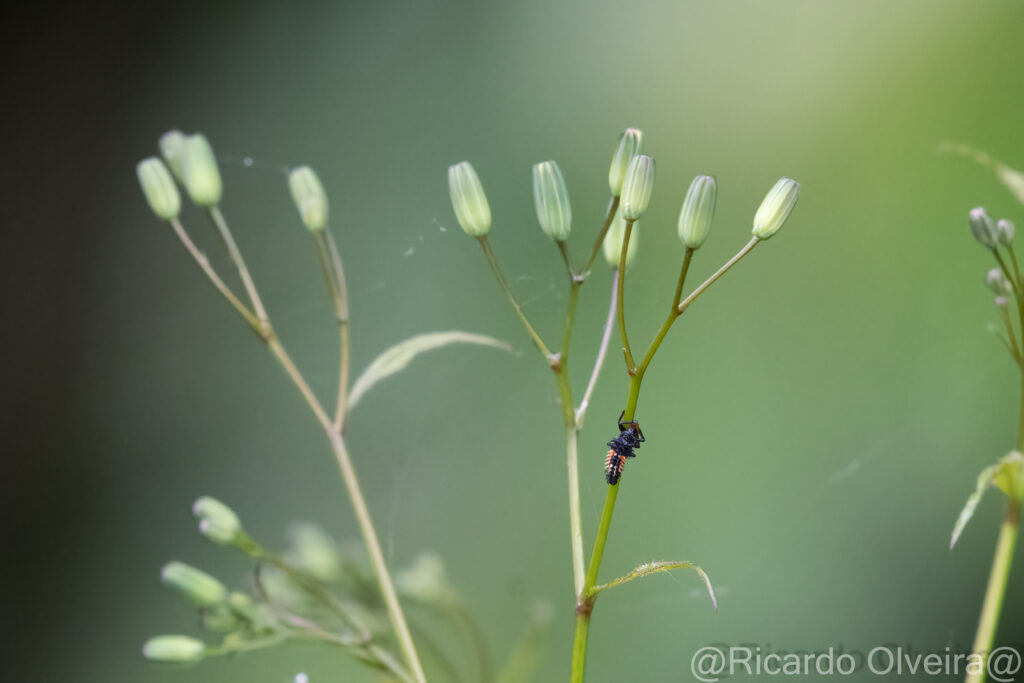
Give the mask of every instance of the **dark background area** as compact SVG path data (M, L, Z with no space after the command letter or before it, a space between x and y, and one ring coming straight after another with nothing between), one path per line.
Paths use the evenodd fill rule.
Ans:
M589 681L625 681L641 666L650 680L688 680L689 655L711 642L753 642L789 650L905 643L918 651L970 645L994 542L1000 503L986 498L954 554L945 549L953 522L979 471L1011 447L1018 405L1012 366L984 326L995 318L981 280L988 263L966 232L966 211L979 203L1022 224L1024 210L990 174L963 159L935 152L943 140L966 141L1022 167L1021 7L1010 2L775 3L453 3L270 3L19 7L4 22L4 306L3 618L10 680L285 681L306 670L314 682L367 675L338 653L298 647L178 670L152 668L137 649L154 632L192 632L194 617L160 588L156 572L170 558L183 558L241 586L246 564L196 537L187 506L201 493L228 499L262 538L279 541L291 520L315 519L343 539L357 534L333 464L290 384L212 292L139 196L133 168L169 127L204 131L221 157L227 213L284 339L326 397L334 377L334 330L305 235L284 188L283 167L310 162L324 178L353 293L354 370L403 337L422 331L464 329L499 336L525 351L517 358L475 348L442 351L374 391L356 411L350 443L391 561L404 565L425 549L439 554L488 631L500 659L525 622L530 600L542 597L557 610L539 680L564 680L572 632L564 469L554 387L449 208L443 169L472 158L492 201L495 247L542 333L555 337L564 305L557 253L536 229L529 186L529 164L553 157L567 174L576 220L571 247L582 254L604 209L607 162L619 129L643 127L660 174L628 296L639 340L659 323L680 258L674 220L690 177L709 172L719 177L718 221L694 268L705 276L743 244L756 203L780 174L805 183L792 223L712 291L668 341L647 381L639 413L650 440L623 490L602 575L611 578L648 559L690 559L704 565L721 591L722 609L713 615L694 576L658 577L602 599L595 617ZM613 352L581 440L585 538L589 548L603 497L598 460L620 408L626 381ZM605 311L606 272L585 289L578 330L579 368L589 367ZM1024 641L1019 571L1012 578L998 640ZM184 219L214 254L197 214Z

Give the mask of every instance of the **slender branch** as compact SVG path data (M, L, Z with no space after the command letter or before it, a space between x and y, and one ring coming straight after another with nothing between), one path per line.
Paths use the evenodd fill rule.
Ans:
M1024 288L1024 280L1022 280L1017 258L1012 243L1006 246L1009 255L1018 286L1018 289Z
M403 654L415 680L419 683L423 683L426 679L387 567L373 523L355 471L341 435L335 427L308 385L275 335L267 340L267 345L301 393L328 437L357 519L391 622Z
M199 250L191 239L178 219L174 218L170 222L177 236L203 272L215 287L258 335L263 335L261 323L254 315L237 297L223 281L210 264L208 258Z
M334 276L333 280L338 294L339 338L340 354L338 392L334 423L338 431L344 433L344 418L347 411L347 402L350 366L349 319L349 308L347 292L347 284L341 259L332 233L328 230L324 230Z
M992 253L1000 268L1010 285L1015 296L1019 299L1021 298L1021 286L1019 281L1014 276L1008 268L1004 259L997 249L993 247Z
M257 319L265 325L268 320L268 316L245 262L219 207L215 205L208 210L208 214L218 231L228 251L230 257L237 269L241 280L248 295Z
M575 415L577 431L582 429L583 420L596 384L599 375L602 368L616 319L617 301L617 289L618 271L616 267L613 272L609 309L605 324L604 330L597 357L586 389Z
M570 280L574 280L576 276L571 264L567 245L564 239L556 242L558 248Z
M998 307L1008 335L1008 341L1005 341L1010 352L1018 366L1022 366L1021 348L1018 342L1008 311L1003 306Z
M232 295L188 237L178 222L173 220L175 231L208 277L251 325L283 368L302 396L325 432L331 445L357 518L395 634L416 683L424 683L426 679L393 585L369 511L339 429L334 424L283 346L271 326L239 252L235 261L257 310L256 318ZM219 211L214 206L210 214L219 229L223 227L222 233L229 250L237 253L237 248Z
M506 297L520 319L538 349L549 363L554 363L555 359L526 317L514 295L497 261L486 235L478 238L478 239L491 269L498 281Z
M993 561L972 653L983 656L986 665L979 667L978 673L968 673L965 683L983 683L986 679L988 659L994 640L1007 585L1020 523L1020 504L1012 500L1008 500Z
M632 376L636 371L636 366L629 344L625 320L624 286L625 276L625 267L629 241L634 221L626 221L618 268L619 276L617 281L618 319L624 354L628 373Z
M615 196L610 201L606 214L606 218L600 231L587 261L580 273L584 278L588 275L597 256L600 252L605 238L613 220L619 205L619 197Z
M698 297L716 281L751 251L761 240L755 236L735 255L703 283L699 286L678 305L678 310L681 315L693 302Z
M340 433L330 428L328 434L344 482L349 494L379 585L391 623L408 666L415 680L424 683L426 678L400 604L373 524L352 463Z
M578 597L583 591L585 573L579 480L578 463L578 432L575 425L566 427L567 463L569 490L571 545L573 566L574 588L575 593Z

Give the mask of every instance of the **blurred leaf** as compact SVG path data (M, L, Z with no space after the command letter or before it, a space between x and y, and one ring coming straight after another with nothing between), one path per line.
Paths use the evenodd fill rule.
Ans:
M717 599L712 585L708 576L701 567L691 562L683 561L656 561L639 565L627 575L618 578L608 583L592 588L590 592L591 597L604 590L609 589L636 579L660 573L681 569L692 569L697 572L704 582L716 612L718 608Z
M447 331L416 335L387 349L371 362L353 386L348 399L348 410L353 409L365 393L380 381L406 368L416 356L422 353L456 343L468 343L499 348L512 354L513 349L506 343L489 336L458 331Z
M1010 498L1020 502L1024 497L1024 456L1016 451L1012 451L1002 458L995 464L984 468L978 475L975 491L969 497L959 515L953 530L949 549L952 549L973 514L989 485L997 486Z
M552 616L551 608L547 603L539 601L534 603L531 612L531 617L523 635L512 651L495 680L496 683L526 683L533 679L537 671L546 637L547 632Z
M981 166L991 170L1010 192L1016 197L1019 202L1024 203L1024 173L1009 166L985 152L964 143L956 143L948 142L942 144L939 149L943 152L949 152L959 154L973 160Z

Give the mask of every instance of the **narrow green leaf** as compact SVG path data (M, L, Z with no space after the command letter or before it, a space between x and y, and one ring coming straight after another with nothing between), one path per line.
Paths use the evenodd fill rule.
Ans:
M681 569L691 569L698 573L705 585L716 612L718 608L717 599L709 577L703 569L694 563L685 561L656 561L638 565L629 574L615 579L609 583L597 586L591 589L590 596L596 595L600 592L634 580L655 574Z
M356 405L366 392L382 380L408 367L415 357L422 353L456 343L467 343L493 347L512 353L513 349L506 343L489 336L459 331L448 331L420 334L405 340L387 349L371 362L354 384L350 393L347 406L350 411Z
M992 171L1004 186L1016 197L1019 202L1024 203L1024 173L1011 167L981 150L964 143L958 143L946 142L939 147L940 151L956 153L973 160L979 165Z
M993 475L999 466L993 465L985 468L980 472L977 479L975 491L970 495L958 517L953 530L949 548L952 550L964 528L973 515L976 508L992 480Z
M978 476L975 490L968 499L958 518L953 531L949 549L953 548L967 523L970 519L989 485L999 488L1007 497L1019 503L1024 499L1024 455L1017 451L1011 451L996 463L983 469Z

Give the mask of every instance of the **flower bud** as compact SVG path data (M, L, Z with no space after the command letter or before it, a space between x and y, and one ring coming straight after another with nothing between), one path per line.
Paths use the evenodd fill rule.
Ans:
M546 161L533 165L533 185L535 204L538 220L543 231L548 237L557 242L565 241L569 237L572 216L569 198L564 178L556 162Z
M987 285L991 291L997 295L1002 295L1007 294L1012 291L1011 285L1001 270L996 267L987 271L985 279Z
M996 225L996 230L999 243L1004 246L1009 246L1013 241L1015 234L1015 227L1014 223L1007 219L1000 219Z
M649 205L653 189L655 177L655 160L647 155L638 155L633 157L628 167L622 184L621 205L622 214L625 220L637 221Z
M136 169L138 179L146 199L152 211L162 220L170 220L178 217L180 209L180 195L173 179L167 168L161 160L155 157L149 157L138 164Z
M1008 297L1000 295L994 298L994 303L997 308L1004 309L1008 307L1009 302Z
M639 129L627 128L620 136L609 171L609 187L613 197L620 196L625 175L630 162L634 156L640 154L642 147L643 133Z
M970 211L969 218L969 224L971 232L975 239L983 246L990 249L996 249L999 238L995 224L983 207L976 207Z
M171 562L164 566L161 572L161 580L167 586L178 591L182 595L190 601L201 607L207 607L221 603L226 599L228 593L223 584L215 578L206 573L191 566L180 562Z
M181 161L182 183L193 202L202 207L212 207L219 203L222 192L221 176L212 148L204 135L196 134L187 137L181 149Z
M302 166L292 170L289 175L288 182L292 197L303 222L309 230L314 231L322 230L327 222L329 210L328 201L323 187L316 173L308 166Z
M618 268L620 261L622 244L625 232L625 221L622 217L621 211L617 211L604 240L603 247L604 256L611 267ZM630 267L636 256L638 248L638 234L639 222L634 222L631 229L630 238L626 256L626 268Z
M188 137L179 130L175 129L164 133L159 140L158 146L164 159L171 171L174 177L179 183L184 183L184 179L181 162L184 152L185 141Z
M690 249L696 249L700 247L708 236L714 214L717 196L717 187L715 179L711 176L701 175L696 177L691 183L683 204L678 223L678 234L684 246Z
M166 635L151 638L143 645L143 654L146 659L156 662L172 664L191 664L201 661L205 654L205 644L201 641L191 637L179 635Z
M223 503L211 497L201 497L193 505L193 514L200 520L199 527L200 533L212 541L221 545L229 545L234 543L242 533L241 523L235 512Z
M797 201L801 185L790 178L783 177L778 180L764 198L754 217L752 234L762 240L770 239L782 226L792 211Z
M479 179L474 169L467 160L448 167L448 179L451 202L458 221L464 232L473 237L483 237L488 233L491 226L491 215L490 208Z

